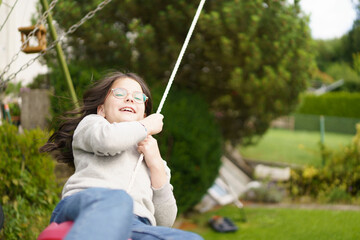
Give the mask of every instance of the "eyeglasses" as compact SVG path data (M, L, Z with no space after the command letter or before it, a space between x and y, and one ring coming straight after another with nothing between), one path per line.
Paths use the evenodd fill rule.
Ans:
M116 89L111 89L115 98L122 99L128 96L128 94L129 94L127 90L123 88L114 88ZM148 97L143 93L141 92L137 92L137 91L132 93L132 97L133 97L135 102L139 103L143 103L147 101Z

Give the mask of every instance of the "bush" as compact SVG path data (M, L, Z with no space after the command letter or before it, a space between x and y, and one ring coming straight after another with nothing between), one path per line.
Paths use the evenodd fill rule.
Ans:
M318 115L335 116L351 118L360 118L360 112L357 110L360 109L360 93L336 92L331 92L318 96L310 94L303 95L301 99L301 103L296 113L305 114Z
M325 158L325 166L321 168L309 167L292 171L289 190L291 195L296 198L303 196L308 196L329 202L340 202L347 203L351 202L360 196L360 123L357 126L357 133L350 145L343 148L338 151L326 149L326 147L322 149L322 154Z
M332 189L326 199L327 199L328 202L333 203L340 203L338 202L345 203L351 203L351 195L344 189L342 189L338 187Z
M174 187L174 192L180 213L188 210L201 200L206 191L213 183L218 174L222 152L221 148L222 144L221 134L218 127L215 123L213 115L209 113L207 104L198 96L187 92L172 90L167 99L162 112L164 115L164 128L162 133L158 136L159 146L163 157L167 162L172 171L172 183ZM154 93L154 97L159 97L159 94Z
M38 148L46 142L47 134L38 129L29 131L25 130L24 134L19 134L16 126L5 124L0 127L0 183L0 190L1 196L0 201L4 211L5 217L4 228L0 235L0 239L5 239L9 240L16 239L35 239L38 235L48 224L52 211L59 199L58 195L61 191L56 184L54 172L55 162L50 156L38 153Z
M16 103L10 103L9 106L11 116L20 116L20 111L21 113L20 106Z

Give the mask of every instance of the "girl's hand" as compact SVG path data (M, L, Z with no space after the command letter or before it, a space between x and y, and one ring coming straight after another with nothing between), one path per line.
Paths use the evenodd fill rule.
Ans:
M148 132L148 135L154 135L161 132L163 127L163 120L164 116L161 114L154 113L156 114L152 114L145 118L139 121L140 123L144 125Z
M145 139L138 144L138 151L144 154L144 156L147 166L150 168L154 166L154 167L160 164L164 165L163 164L161 156L156 139L150 135L148 135Z
M167 178L165 170L165 166L158 147L157 140L150 135L148 135L145 139L138 144L138 151L144 154L144 158L147 165L150 171L151 177L152 186L155 188L160 188L166 183L167 179Z

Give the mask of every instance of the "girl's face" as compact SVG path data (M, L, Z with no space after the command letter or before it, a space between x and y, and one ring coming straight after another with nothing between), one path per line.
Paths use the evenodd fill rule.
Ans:
M112 85L110 91L107 96L105 100L104 104L100 105L97 110L97 114L102 116L107 119L111 123L118 122L139 121L145 117L145 103L139 103L134 100L133 93L136 92L143 92L140 84L136 81L130 78L122 78L116 80ZM116 98L112 90L117 88L122 88L126 90L128 94L121 98Z

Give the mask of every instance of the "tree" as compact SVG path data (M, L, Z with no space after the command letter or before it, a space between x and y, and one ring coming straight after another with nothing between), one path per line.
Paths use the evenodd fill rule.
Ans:
M344 62L345 60L345 50L347 41L347 35L345 35L340 38L338 38L327 40L316 40L315 42L315 46L314 48L316 52L316 62L318 67L321 71L325 71L327 67L331 64L335 63Z
M346 91L355 92L359 91L360 87L359 75L360 71L360 46L359 48L360 40L360 18L359 20L360 0L356 8L357 8L358 15L354 22L351 30L340 38L331 39L329 40L317 40L315 49L316 51L316 59L317 65L321 71L324 71L336 80L342 79L345 81L343 86L337 89L339 91Z
M345 61L351 64L353 61L353 55L359 53L360 51L360 46L359 48L360 40L360 1L358 1L356 8L357 13L357 17L354 22L352 28L348 33L343 36L343 40L344 48L343 56L341 60Z
M310 49L310 37L306 18L300 16L300 10L298 5L290 5L285 1L227 1L220 3L205 15L200 23L200 33L195 36L204 42L197 41L197 51L194 58L188 65L202 64L199 73L195 76L191 73L192 69L188 68L188 74L184 73L184 78L192 78L188 83L199 79L197 88L201 89L211 104L212 108L218 115L225 138L235 143L242 140L243 144L251 142L253 136L262 135L268 127L271 120L279 116L290 113L297 103L298 94L305 89L310 70L313 65Z
M250 143L253 136L264 134L272 119L290 113L296 105L299 93L305 89L313 62L307 16L303 15L296 1L293 5L284 0L273 1L267 0L245 1L241 0L207 1L184 58L174 84L200 93L208 102L213 112L217 116L222 128L223 136L234 144L241 142ZM113 1L66 39L67 60L73 64L90 68L105 69L113 68L130 70L139 73L152 85L165 84L170 74L195 12L198 1L185 0L167 1L163 0L145 1L141 0L127 1ZM78 1L63 0L57 4L54 17L62 30L67 29L98 4L100 0ZM49 54L48 63L56 64ZM75 78L74 80L75 87L79 87Z

